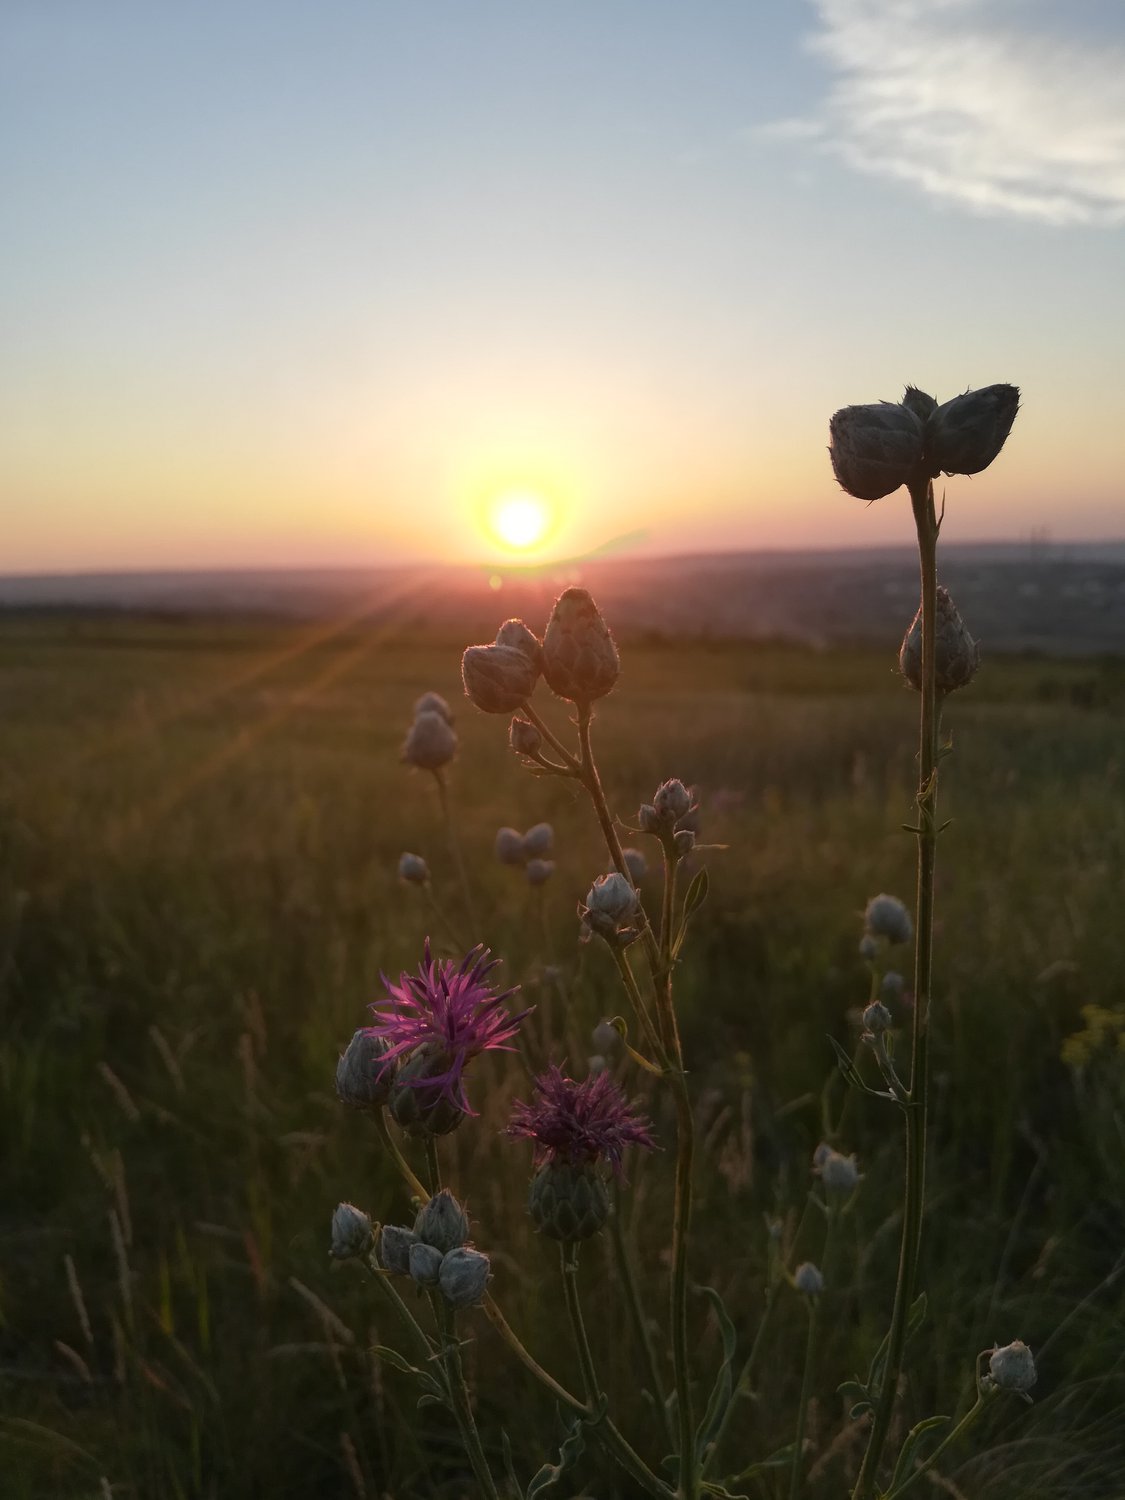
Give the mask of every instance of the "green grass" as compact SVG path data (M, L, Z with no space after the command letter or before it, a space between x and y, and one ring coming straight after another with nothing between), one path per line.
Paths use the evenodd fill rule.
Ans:
M401 1222L409 1208L365 1121L341 1110L331 1088L335 1058L390 972L415 965L433 914L394 874L402 849L427 856L442 905L465 942L488 941L541 1008L528 1033L538 1056L553 964L569 997L551 1004L556 1056L582 1069L592 1023L623 1008L605 951L576 945L575 903L606 863L591 813L563 783L534 781L511 762L503 722L461 708L453 792L480 921L470 933L448 859L433 784L397 761L414 697L431 687L458 701L459 643L366 630L107 618L0 623L0 1137L4 1151L0 1219L0 1455L4 1497L462 1496L470 1491L449 1424L417 1405L411 1379L374 1363L369 1346L396 1340L383 1303L357 1266L327 1261L328 1219L340 1197ZM1125 677L1120 663L993 660L946 714L955 741L941 796L952 822L939 851L935 1098L926 1262L931 1316L908 1361L907 1416L964 1409L977 1351L1022 1336L1041 1354L1035 1407L1000 1401L972 1446L941 1466L964 1496L1120 1495L1125 1299L1114 1274L1125 1238L1125 1054L1104 1042L1076 1069L1059 1060L1087 1005L1122 1008L1125 802L1121 789ZM844 1106L825 1034L849 1044L867 984L856 950L864 901L878 889L913 897L911 810L916 701L895 676L893 651L812 652L786 645L625 643L624 677L594 726L610 800L626 823L667 774L702 787L712 889L676 980L704 1145L692 1274L723 1292L746 1351L761 1311L767 1213L784 1218L790 1262L821 1256L815 1216L794 1244L822 1114ZM831 1270L812 1436L810 1497L842 1494L859 1442L835 1385L863 1369L885 1326L893 1290L901 1145L895 1113L854 1097L844 1132L866 1175ZM526 1222L527 1149L498 1136L522 1077L516 1061L476 1067L480 1113L444 1145L449 1179L468 1200L500 1301L533 1350L575 1387L551 1253ZM505 1425L525 1475L558 1446L556 1415L476 1315L467 1354L487 1439ZM654 1464L660 1458L608 1246L592 1242L582 1259L595 1350L625 1429ZM766 1342L757 1397L733 1428L727 1473L786 1444L801 1371L803 1309L787 1295ZM671 1153L631 1165L625 1224L662 1320ZM542 923L519 875L491 859L496 826L554 822L559 860ZM719 1335L702 1296L692 1311L700 1379L716 1358ZM587 1464L559 1493L629 1494L619 1478ZM665 1103L649 1098L662 1140L674 1138Z

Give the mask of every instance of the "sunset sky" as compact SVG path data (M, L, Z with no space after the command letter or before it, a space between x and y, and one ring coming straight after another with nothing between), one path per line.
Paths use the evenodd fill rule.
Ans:
M972 384L1019 383L1025 401L1005 453L983 476L948 482L950 539L1125 538L1125 6L1110 0L706 0L696 6L656 0L198 0L7 0L0 12L0 164L5 222L0 290L0 572L481 560L514 554L493 527L503 497L547 509L548 529L526 556L577 556L613 543L651 553L903 542L911 535L905 495L865 507L835 487L825 450L829 414L841 404L897 397L908 380L945 399Z

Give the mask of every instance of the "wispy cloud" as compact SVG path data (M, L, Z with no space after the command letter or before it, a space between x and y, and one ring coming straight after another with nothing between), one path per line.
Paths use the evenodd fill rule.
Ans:
M1055 225L1125 223L1125 40L1105 44L1072 32L1046 29L1041 6L1020 0L812 0L819 24L809 43L836 76L822 107L811 121L779 121L771 133L789 141L812 135L858 169L910 182L930 195L985 213L1015 215Z

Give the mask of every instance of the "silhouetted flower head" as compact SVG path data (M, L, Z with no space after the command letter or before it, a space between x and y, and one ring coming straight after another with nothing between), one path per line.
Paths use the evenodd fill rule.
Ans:
M577 1083L565 1075L556 1064L534 1080L538 1098L533 1104L515 1101L507 1135L532 1139L535 1149L534 1164L562 1162L574 1166L607 1160L618 1177L622 1176L621 1155L626 1145L633 1144L652 1150L655 1146L648 1119L636 1113L608 1072L598 1072Z
M472 1058L487 1050L515 1050L505 1044L514 1036L530 1007L514 1015L503 1006L519 987L513 987L498 993L487 983L488 976L499 963L482 944L474 947L458 965L453 959L434 960L428 938L417 974L402 973L396 985L384 978L389 997L371 1006L376 1021L370 1030L387 1043L383 1069L421 1050L430 1058L424 1072L406 1084L446 1101L454 1108L474 1115L464 1091L463 1071Z

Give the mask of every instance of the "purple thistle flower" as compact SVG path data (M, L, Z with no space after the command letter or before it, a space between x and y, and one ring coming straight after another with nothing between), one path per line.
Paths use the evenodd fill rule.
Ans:
M428 937L418 974L402 973L397 985L382 976L389 993L387 999L370 1006L376 1020L370 1030L387 1045L380 1072L386 1072L409 1055L424 1049L432 1061L421 1076L401 1080L409 1087L424 1090L434 1102L443 1099L455 1109L473 1115L464 1090L463 1071L472 1058L487 1050L515 1050L505 1045L533 1006L513 1015L502 1007L519 986L496 993L485 980L499 963L482 944L472 948L459 965L452 959L434 960Z
M516 1100L506 1133L513 1137L527 1137L535 1143L534 1164L563 1162L575 1166L607 1159L618 1177L622 1177L621 1156L624 1147L632 1143L650 1150L656 1148L648 1119L636 1113L608 1072L603 1071L589 1076L579 1083L564 1075L558 1065L553 1065L534 1081L539 1098L533 1105Z

